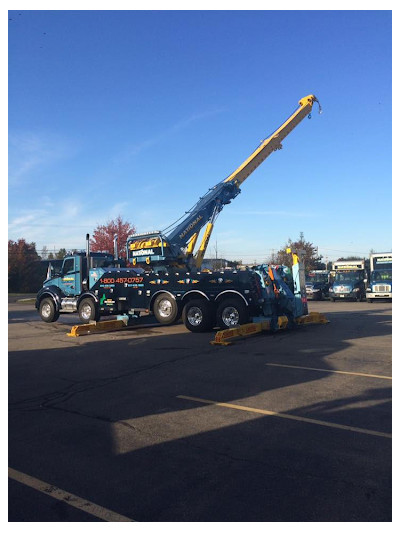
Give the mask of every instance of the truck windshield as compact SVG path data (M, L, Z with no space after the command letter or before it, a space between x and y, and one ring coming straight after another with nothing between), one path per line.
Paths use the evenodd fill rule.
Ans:
M348 272L340 272L336 273L335 280L337 282L341 283L345 282L349 282L360 281L364 279L364 275L363 271L352 271Z
M386 270L378 271L380 270L376 271L371 272L371 281L379 282L382 281L392 281L392 271L390 270Z

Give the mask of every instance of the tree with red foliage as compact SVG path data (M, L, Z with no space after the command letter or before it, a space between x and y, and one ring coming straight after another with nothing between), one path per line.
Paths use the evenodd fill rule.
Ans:
M126 258L126 250L125 246L127 237L136 231L134 226L130 222L124 221L120 215L114 220L109 221L104 225L99 225L96 227L90 240L91 251L103 251L111 253L114 253L114 236L118 235L118 249L120 257Z

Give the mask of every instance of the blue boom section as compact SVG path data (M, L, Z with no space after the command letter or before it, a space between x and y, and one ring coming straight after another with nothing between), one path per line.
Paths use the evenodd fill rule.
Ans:
M143 234L135 234L127 238L127 254L128 260L138 264L146 262L147 264L154 263L162 263L169 260L178 260L184 258L184 251L193 235L199 232L204 225L214 216L220 212L224 206L230 203L241 191L233 182L220 182L206 193L186 214L182 222L176 225L168 232L158 232Z
M176 248L176 252L186 246L191 237L203 227L211 217L215 210L219 211L240 193L240 189L232 183L228 183L220 182L208 192L205 196L201 197L197 203L189 212L188 216L177 226L166 235L171 247Z

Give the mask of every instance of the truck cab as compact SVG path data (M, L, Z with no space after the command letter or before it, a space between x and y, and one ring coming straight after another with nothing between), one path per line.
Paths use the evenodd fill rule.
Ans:
M366 297L368 302L371 303L376 300L392 300L392 252L387 252L385 253L374 253L370 254L370 271L371 271L369 284L367 288Z
M362 301L366 295L366 287L367 277L364 260L355 261L340 261L333 263L333 269L331 273L333 276L333 281L332 285L329 289L329 294L330 300L334 302L339 299L346 300Z
M392 299L392 270L379 270L371 272L370 282L367 288L366 297L368 302L371 303L377 299L386 299L384 300Z
M87 295L91 294L90 290L100 277L111 267L116 265L116 260L112 254L101 252L91 252L89 256L84 252L77 252L77 253L66 255L60 265L50 261L46 279L36 297L35 305L43 321L50 322L57 320L60 313L66 312L76 312L79 308L81 302ZM96 316L92 316L89 312L90 318L99 318ZM86 306L90 299L87 298ZM117 264L122 264L118 260Z

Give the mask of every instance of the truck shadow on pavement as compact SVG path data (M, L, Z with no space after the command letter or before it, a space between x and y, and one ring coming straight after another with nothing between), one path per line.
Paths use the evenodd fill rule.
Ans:
M391 432L391 381L358 376L354 373L388 376L390 372L390 316L375 307L367 311L357 311L363 320L350 320L348 312L334 312L331 325L307 327L248 338L228 347L210 346L211 334L181 334L108 340L106 334L99 340L51 349L10 352L9 373L10 414L9 419L9 454L10 466L138 521L266 521L391 521L391 439L384 436ZM48 511L39 508L31 521L72 521L67 508L53 505ZM13 505L11 494L9 521L20 521L23 510ZM240 405L244 410L204 403L198 400ZM314 370L349 370L346 375ZM354 429L383 433L377 436ZM360 343L364 356L360 360ZM307 423L310 418L320 423Z

